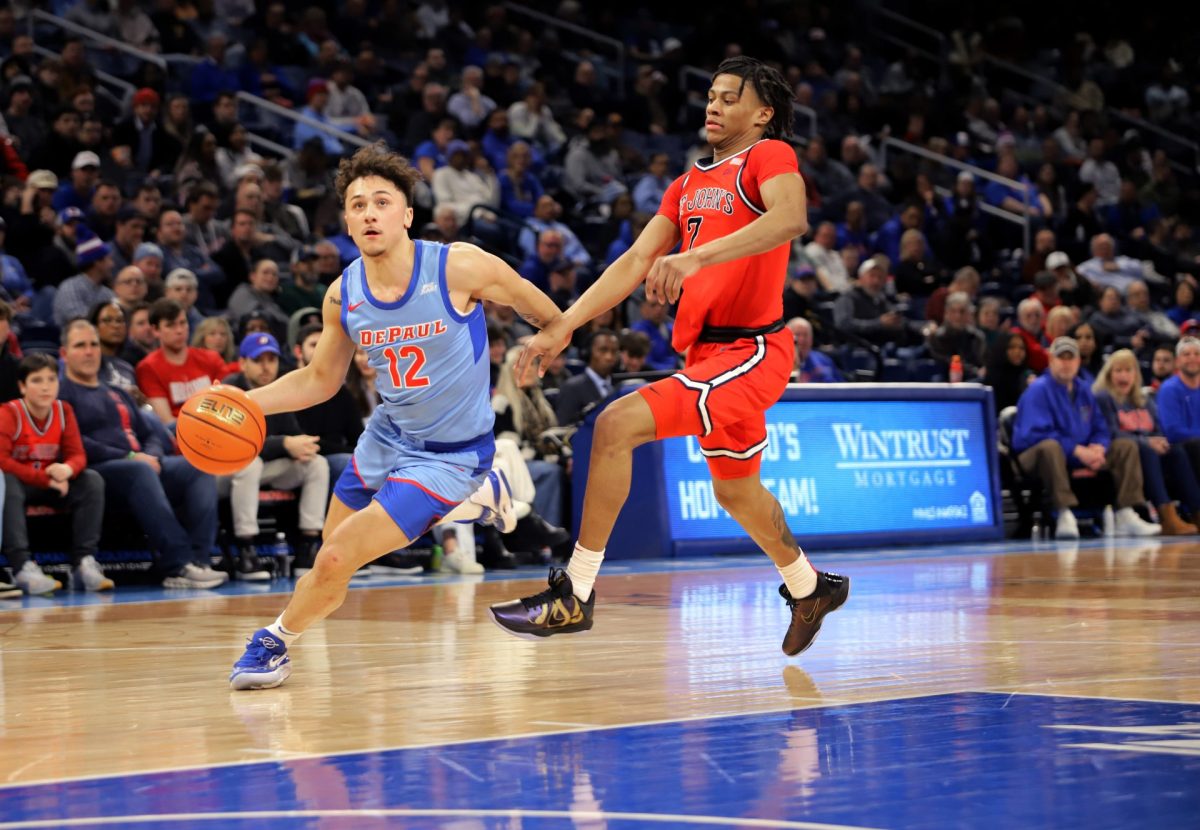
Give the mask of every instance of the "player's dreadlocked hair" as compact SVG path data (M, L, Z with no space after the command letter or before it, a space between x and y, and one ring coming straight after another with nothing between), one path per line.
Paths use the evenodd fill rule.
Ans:
M743 84L748 81L764 104L772 108L774 112L764 131L764 137L786 139L792 135L794 119L793 109L794 93L780 72L774 68L754 58L743 56L737 56L723 60L714 73L713 78L722 74L734 75L743 79Z

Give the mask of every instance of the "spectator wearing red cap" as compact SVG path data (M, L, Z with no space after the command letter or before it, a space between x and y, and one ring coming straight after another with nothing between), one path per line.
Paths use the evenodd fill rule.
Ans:
M332 123L324 113L329 99L328 83L323 79L315 78L309 81L306 94L307 105L300 110L300 114L311 120L326 125L334 131L343 129ZM298 151L309 141L315 138L320 140L326 155L337 157L344 154L345 146L336 136L309 123L297 122L293 134L293 145Z
M154 90L149 88L140 88L133 96L131 116L118 123L113 134L114 156L122 167L135 170L143 174L150 174L171 170L182 151L181 144L158 123L161 96Z

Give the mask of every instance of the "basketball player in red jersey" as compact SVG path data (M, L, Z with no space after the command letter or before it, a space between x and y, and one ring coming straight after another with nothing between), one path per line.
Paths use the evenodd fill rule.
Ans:
M493 621L512 634L531 638L591 629L595 598L593 587L612 528L629 492L633 450L644 443L669 437L696 435L708 462L717 500L773 560L784 580L780 593L792 611L783 652L795 656L810 646L826 615L847 601L849 579L813 569L787 526L781 506L759 480L761 453L767 443L765 412L785 390L793 360L793 342L782 318L782 300L791 240L807 231L806 195L793 147L777 138L791 134L793 93L778 71L746 56L726 60L716 69L708 95L705 128L714 155L695 164L668 188L659 211L625 255L621 256L571 308L529 342L515 371L543 373L576 328L623 300L644 280L648 298L679 304L672 346L687 357L684 370L614 401L597 418L579 539L566 570L552 569L547 591L492 607ZM666 255L681 242L680 253Z

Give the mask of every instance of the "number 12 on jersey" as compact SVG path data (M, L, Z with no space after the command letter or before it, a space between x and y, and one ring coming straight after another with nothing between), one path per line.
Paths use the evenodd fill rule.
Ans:
M389 371L392 383L397 389L426 387L430 384L430 378L418 375L427 360L423 349L416 346L409 345L398 348L384 348L384 355L388 363ZM401 375L401 362L411 360L407 365L405 371Z

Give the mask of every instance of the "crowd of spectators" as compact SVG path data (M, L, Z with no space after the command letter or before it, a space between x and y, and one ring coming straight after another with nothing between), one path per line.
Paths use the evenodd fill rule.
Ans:
M552 26L499 4L324 2L53 0L0 8L0 296L4 301L0 394L17 399L22 353L67 351L75 320L89 319L98 344L96 377L166 429L191 391L233 373L254 385L245 363L273 353L280 373L303 361L303 331L319 319L325 288L358 253L342 225L331 180L338 161L364 142L382 140L409 156L425 177L415 199L413 235L440 242L470 240L503 257L564 308L635 241L673 179L708 150L698 133L705 89L682 71L744 51L777 64L796 91L798 161L807 187L810 232L794 244L782 309L796 340L796 381L942 380L954 371L994 386L997 406L1012 405L1053 360L1047 350L1058 336L1073 335L1080 352L1079 378L1094 379L1112 350L1129 348L1144 374L1158 378L1179 337L1199 321L1196 160L1181 160L1159 129L1194 138L1194 57L1165 51L1150 31L1046 30L1008 18L944 20L947 49L940 57L887 44L852 7L786 5L712 19L658 14L621 4L593 8L572 0L538 6L575 29ZM559 520L569 449L553 442L554 430L572 427L631 373L675 369L671 309L637 294L583 329L537 390L513 388L501 367L530 329L506 309L487 308L498 422L538 470L539 514ZM35 5L165 61L167 67L22 15ZM279 460L345 455L352 439L328 434L319 449L284 448ZM1043 87L992 70L991 54L1055 78ZM372 403L361 369L346 388L361 410ZM265 456L256 483L297 478ZM616 62L587 31L622 40L627 61ZM242 503L231 530L242 543L256 530ZM193 562L175 540L175 575ZM933 155L908 154L886 140L900 139ZM275 344L260 355L249 341L257 334ZM300 530L315 531L310 504ZM313 432L301 419L289 434Z

